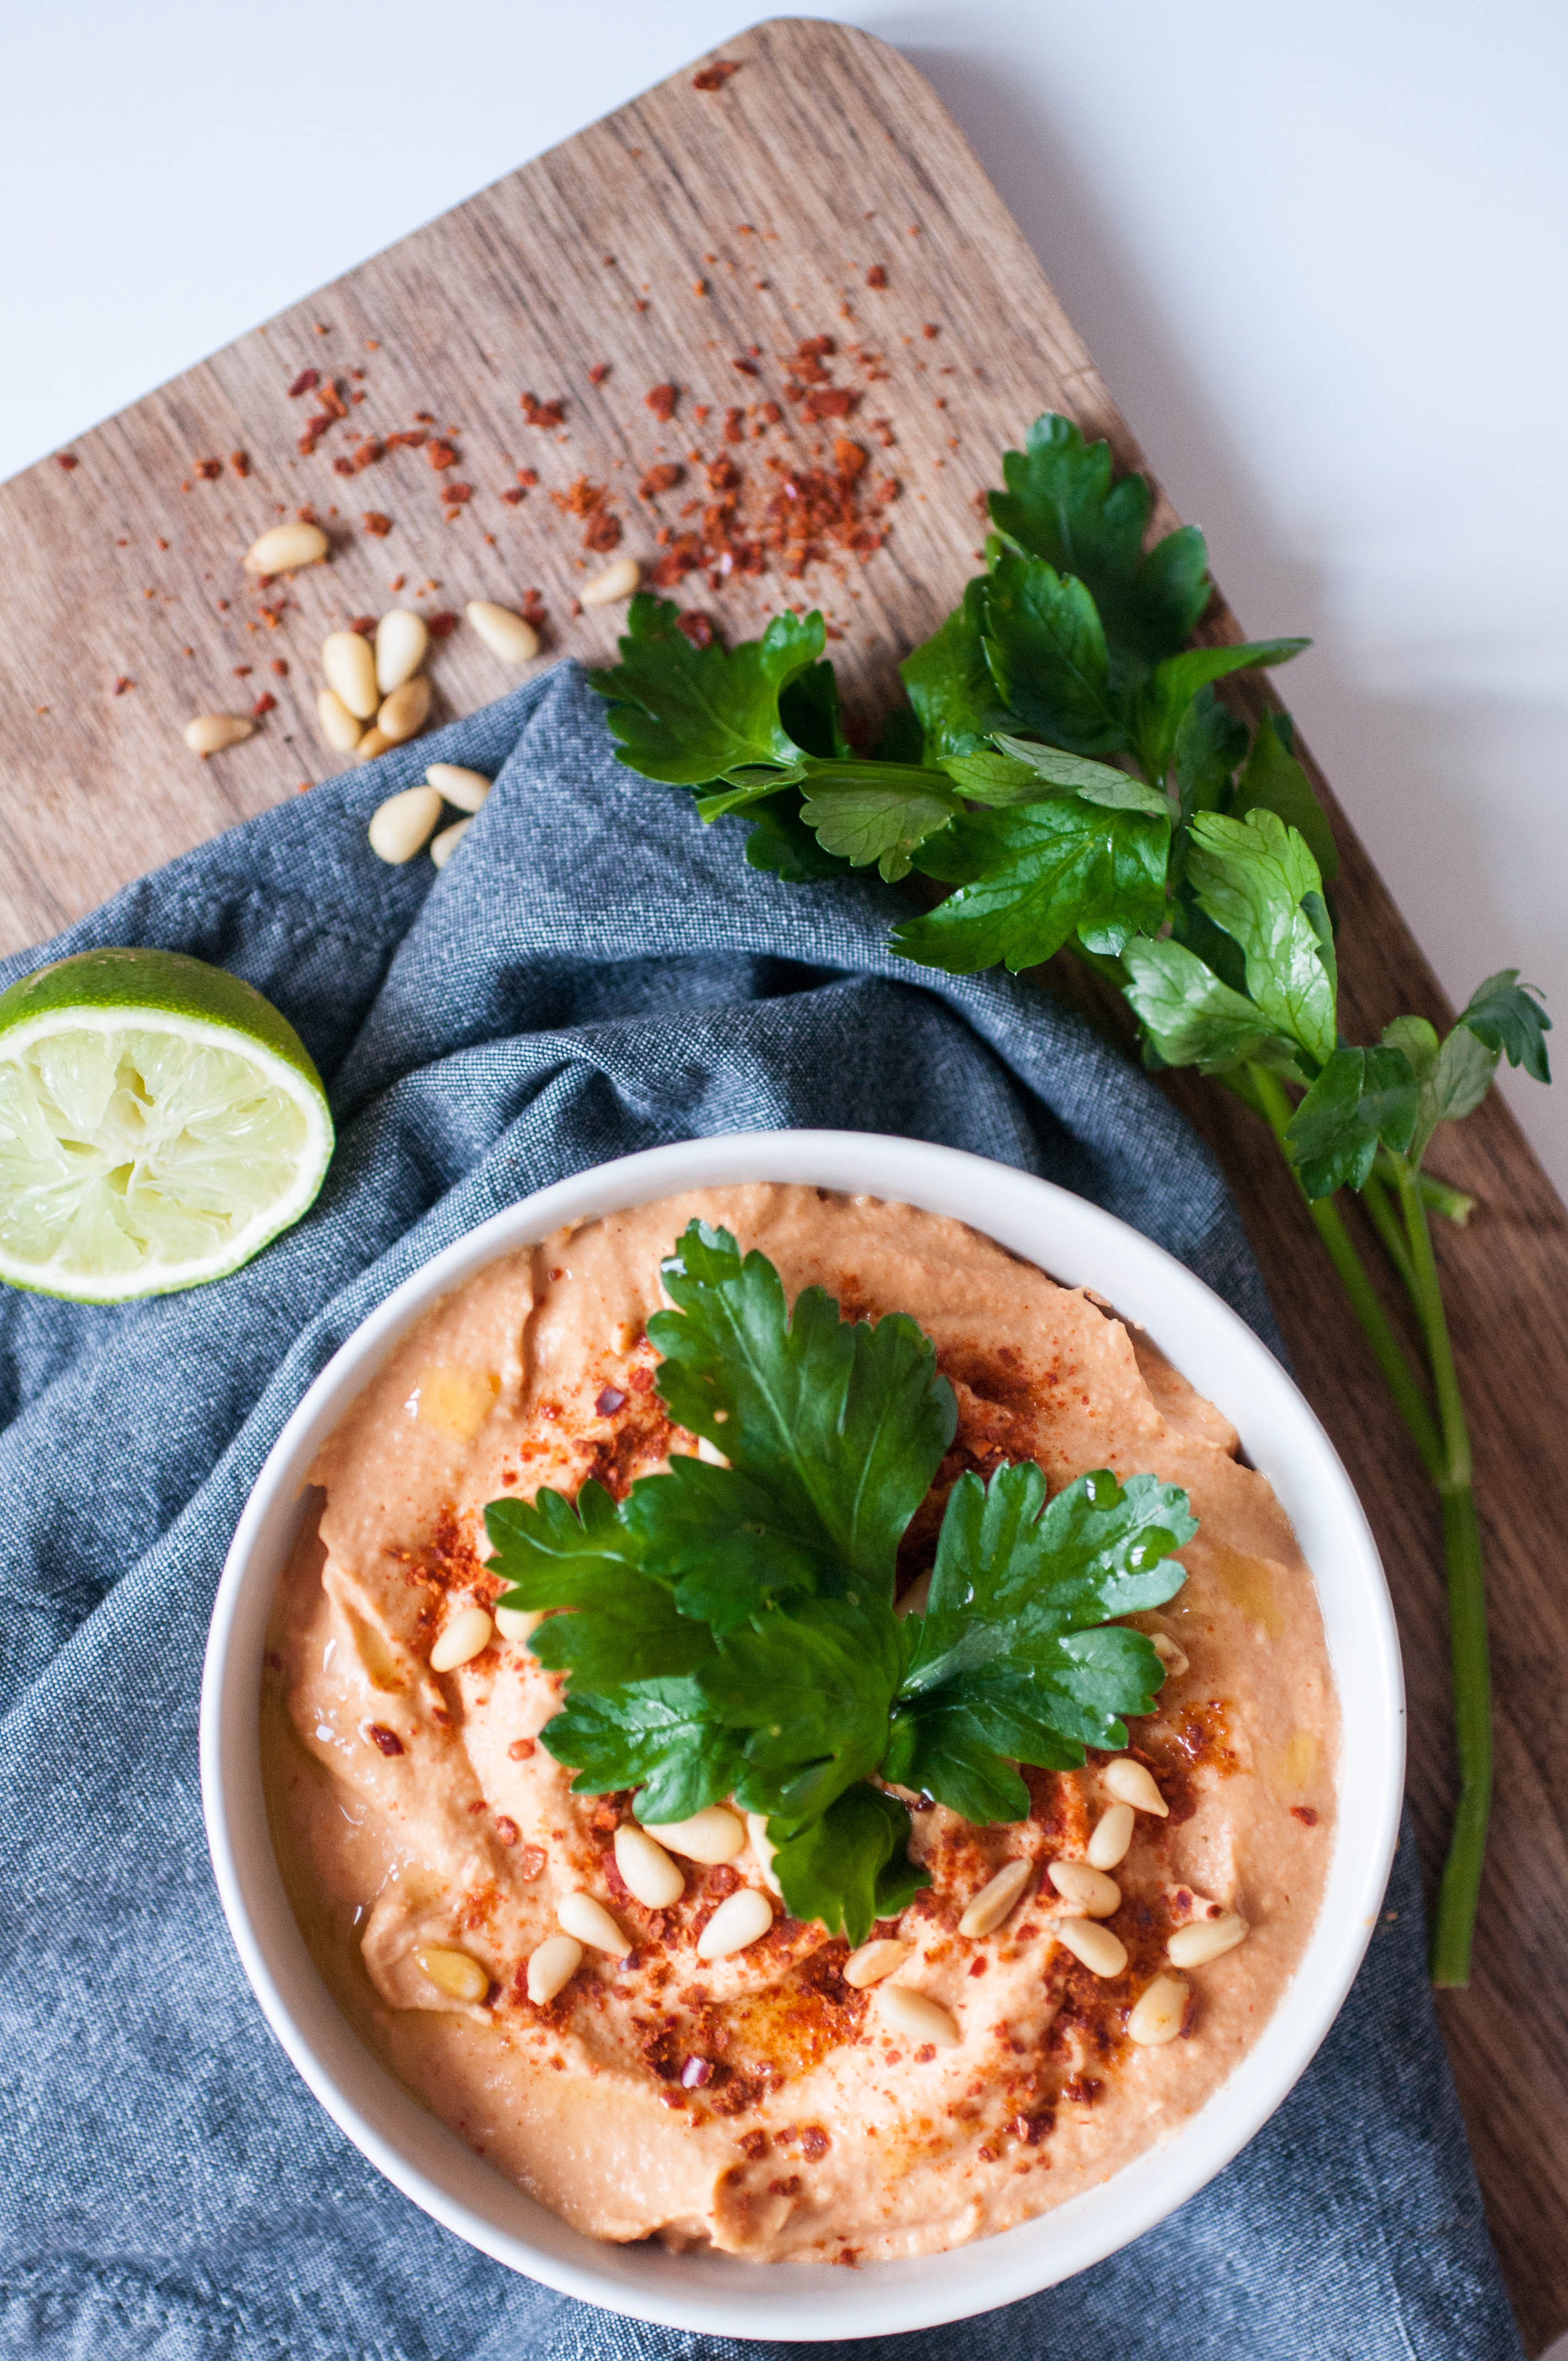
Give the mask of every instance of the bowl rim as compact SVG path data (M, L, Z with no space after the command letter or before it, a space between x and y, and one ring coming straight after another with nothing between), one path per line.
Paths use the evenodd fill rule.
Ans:
M1124 2246L1196 2193L1267 2121L1311 2059L1349 1991L1376 1925L1398 1838L1404 1766L1404 1683L1391 1600L1368 1522L1330 1439L1286 1371L1239 1315L1173 1255L1115 1216L1053 1182L964 1150L872 1133L753 1130L672 1143L599 1164L534 1191L452 1242L394 1288L341 1345L304 1392L267 1455L237 1523L214 1599L201 1692L200 1748L203 1813L218 1894L243 1967L269 2026L311 2091L360 2152L423 2212L490 2257L558 2291L635 2319L696 2333L811 2342L913 2331L970 2316L1040 2291ZM1158 1343L1186 1378L1230 1417L1295 1524L1322 1608L1342 1715L1334 1844L1319 1915L1291 1982L1250 2049L1200 2110L1099 2186L1007 2231L934 2255L839 2272L591 2240L525 2195L441 2125L362 2043L319 1976L289 1905L269 1828L260 1773L259 1707L262 1652L276 1581L304 1510L306 1468L348 1403L428 1304L495 1257L562 1227L691 1190L750 1181L814 1184L953 1215L1070 1285L1090 1288Z

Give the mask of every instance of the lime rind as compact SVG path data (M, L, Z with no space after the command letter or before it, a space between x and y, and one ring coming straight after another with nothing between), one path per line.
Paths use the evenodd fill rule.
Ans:
M236 979L184 960L177 961L245 994L202 993L223 1006L218 1019L152 1005L68 1002L20 1010L9 993L0 1002L0 1279L18 1288L87 1302L117 1302L195 1286L236 1269L305 1212L319 1191L334 1145L331 1121L315 1069L286 1022ZM262 1038L252 1004L266 1011L280 1043ZM171 955L155 954L164 969L177 965Z

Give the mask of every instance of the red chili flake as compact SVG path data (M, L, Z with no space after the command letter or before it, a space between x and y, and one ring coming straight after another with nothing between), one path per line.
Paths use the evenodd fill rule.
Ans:
M740 70L740 62L718 60L699 70L693 77L692 86L700 92L710 93L721 90L729 79Z
M514 1740L509 1747L509 1760L519 1762L531 1759L535 1751L535 1741L529 1736Z
M732 358L731 366L738 371L749 377L755 378L759 376L760 372L754 360L745 356L740 356Z
M826 334L800 340L796 349L796 357L802 361L833 356L836 351L835 338Z
M205 458L193 463L193 474L200 479L209 481L216 479L222 472L222 462L215 458Z
M289 664L286 659L280 658L269 660L269 669L276 676L286 677L289 672Z
M425 410L420 410L413 413L415 420L427 426L434 424L434 414Z
M440 471L455 466L458 459L458 453L450 443L441 440L433 440L426 445L425 454L427 463L433 470Z
M356 471L361 470L380 461L384 455L384 444L373 437L368 437L356 445L352 455Z
M693 646L700 650L711 645L715 637L715 627L711 618L704 612L694 609L683 611L677 618L677 627Z
M365 532L374 537L381 538L389 535L392 528L391 519L383 512L372 511L362 513L362 522Z
M365 1736L388 1758L402 1755L405 1750L400 1736L386 1726L377 1722L367 1726Z
M737 2143L741 2154L751 2161L757 2161L768 2152L771 2144L768 2133L764 2130L758 2128L741 2135Z
M644 1367L639 1367L630 1371L628 1380L629 1389L640 1393L649 1391L654 1383L652 1370Z
M713 2062L708 2059L694 2054L686 2058L681 2070L680 2080L682 2087L687 2090L704 2087L712 2080L714 2070Z
M601 362L591 367L588 371L588 379L591 384L598 385L604 383L608 379L611 370L611 365L607 362Z
M645 405L661 423L666 423L673 417L678 399L679 390L674 383L665 382L653 386L644 395Z
M520 1875L526 1881L531 1882L537 1879L543 1872L547 1863L547 1855L543 1848L531 1844L524 1847L519 1857L517 1865Z
M441 486L441 497L444 502L455 505L466 504L473 497L473 487L463 482L450 482Z
M302 369L289 389L289 399L298 398L316 388L321 383L321 373L317 368L309 368Z
M396 431L386 435L384 439L386 447L389 450L395 447L421 448L428 441L428 430L422 426L411 429Z
M494 1832L499 1842L506 1848L517 1844L520 1832L516 1822L509 1816L498 1814L494 1825Z
M136 686L136 682L131 676L118 675L115 680L111 693L116 697L123 695L126 691Z
M532 468L526 467L517 470L517 481L525 488L531 489L538 486L539 478L537 472Z
M459 619L455 612L444 610L426 619L427 630L431 637L439 639L444 638L455 628Z
M742 442L744 434L742 411L738 408L729 408L726 412L723 429L724 439L732 444Z
M861 473L868 462L868 454L862 446L845 437L836 437L833 445L835 466L841 478L852 480Z
M68 452L56 454L56 464L63 470L68 472L75 469L80 463L78 457L73 454Z
M868 269L865 278L865 282L868 287L875 289L884 289L888 282L887 272L883 265L874 264Z
M329 379L321 383L319 397L323 411L333 420L340 420L347 415L347 404L335 383Z
M159 551L166 552L170 546L170 543L159 535L156 540L156 545Z
M515 486L503 489L499 496L503 502L515 507L526 500L527 494L525 489L520 486Z
M802 403L800 412L802 423L815 423L822 419L850 416L862 397L856 389L828 386L810 390Z
M346 456L338 456L332 462L334 472L344 477L352 477L356 471L354 461Z
M536 588L530 588L525 592L520 610L524 620L537 631L543 631L547 622L547 612L542 593Z
M520 407L528 424L542 429L557 427L564 423L565 402L563 397L541 403L532 392L525 392L520 396Z
M377 618L373 616L361 615L352 619L347 628L356 634L366 637L373 637L377 628Z
M250 664L240 664L232 667L233 676L240 678L248 677L254 669Z
M873 489L872 499L879 505L890 504L900 496L901 487L896 478L885 478L878 480Z
M780 405L773 401L770 401L761 405L760 415L762 421L771 425L780 423L784 414Z
M801 2136L800 2145L803 2157L806 2161L815 2162L827 2154L831 2144L829 2136L823 2127L813 2125L806 2127Z
M616 548L621 541L623 528L620 518L607 511L593 516L583 536L583 548L597 554L605 554Z
M263 691L255 701L251 709L252 718L259 719L276 708L277 700L270 692Z
M625 1392L614 1387L606 1386L597 1397L595 1406L597 1413L601 1416L610 1416L623 1405L627 1399Z
M931 340L938 336L940 330L938 324L931 323L923 324L921 334L925 339Z
M684 480L685 469L679 463L661 462L653 465L644 473L639 487L640 497L650 501L674 489Z
M1292 1817L1306 1827L1316 1827L1319 1822L1319 1813L1311 1807L1301 1806L1290 1807Z

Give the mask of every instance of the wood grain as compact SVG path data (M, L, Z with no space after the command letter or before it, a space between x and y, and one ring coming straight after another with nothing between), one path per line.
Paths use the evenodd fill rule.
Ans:
M816 568L806 582L691 579L682 595L743 636L784 597L821 602L844 638L833 648L853 708L886 706L897 657L951 605L980 539L975 498L1030 416L1056 406L1137 465L1141 456L1006 211L929 88L898 56L863 33L781 19L728 45L740 72L707 93L685 71L76 442L72 470L46 460L0 491L0 547L9 595L0 649L0 716L9 759L0 797L0 947L38 941L136 874L334 767L313 731L322 633L401 598L428 610L541 589L553 620L547 652L598 658L611 648L616 613L570 614L576 588L603 563L550 497L583 475L609 486L631 553L652 557L654 517L635 489L652 459L716 455L724 409L783 394L782 358L814 334L883 355L876 377L839 354L834 373L863 392L849 431L900 484L884 549ZM1495 1100L1442 1150L1443 1171L1484 1201L1472 1227L1440 1239L1474 1423L1491 1571L1498 1700L1498 1799L1474 1987L1442 2002L1443 2020L1505 2270L1532 2352L1568 2323L1568 1763L1554 1741L1568 1670L1559 1499L1568 1466L1568 1222L1504 1107ZM1174 1086L1229 1172L1305 1389L1342 1450L1377 1531L1400 1617L1411 1698L1411 1789L1429 1873L1440 1855L1452 1778L1438 1523L1418 1468L1269 1142L1217 1088ZM1434 980L1341 814L1345 1009L1359 1038L1406 1007L1444 1018ZM449 522L423 452L403 449L350 479L330 466L354 441L343 428L307 458L293 447L310 403L286 389L309 366L365 393L351 420L379 435L425 412L456 443L474 497ZM333 530L332 563L295 577L271 626L238 561L259 530L308 501ZM510 679L466 628L436 650L437 719L483 703ZM203 764L184 752L180 727L195 711L247 708L261 689L279 698L255 739ZM735 451L749 471L810 450L789 416ZM522 391L567 402L557 434L522 423ZM684 389L677 420L663 430L642 396L665 379ZM203 481L193 462L246 452L251 472ZM524 466L542 479L515 508L499 498ZM384 540L362 530L365 511L393 520ZM734 370L755 346L757 379ZM886 417L893 448L866 429Z

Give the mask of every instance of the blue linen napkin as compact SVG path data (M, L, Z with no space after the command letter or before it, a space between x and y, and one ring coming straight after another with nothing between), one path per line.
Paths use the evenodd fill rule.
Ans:
M265 2026L234 1956L212 1884L199 1812L195 1721L205 1623L226 1543L263 1456L313 1375L376 1303L438 1249L524 1193L609 1157L690 1136L789 1125L861 1128L948 1142L1047 1176L1110 1208L1169 1247L1277 1343L1260 1279L1208 1153L1142 1075L1049 997L1003 976L950 980L906 967L884 948L891 897L870 881L791 889L744 866L732 822L704 831L685 797L635 780L612 761L598 707L575 666L560 666L485 711L231 831L128 889L43 950L0 964L0 986L49 957L102 944L157 943L232 967L286 1011L329 1079L342 1144L313 1214L248 1268L212 1288L111 1312L0 1291L0 1528L5 1534L0 1683L0 2353L114 2361L717 2361L809 2353L995 2361L1512 2361L1519 2353L1424 1977L1420 1896L1407 1840L1365 1967L1329 2040L1285 2106L1223 2176L1137 2245L1055 2290L948 2330L829 2347L747 2344L630 2324L519 2279L437 2227L372 2171L311 2098ZM366 849L367 816L435 758L499 774L494 792L450 867L384 868Z

